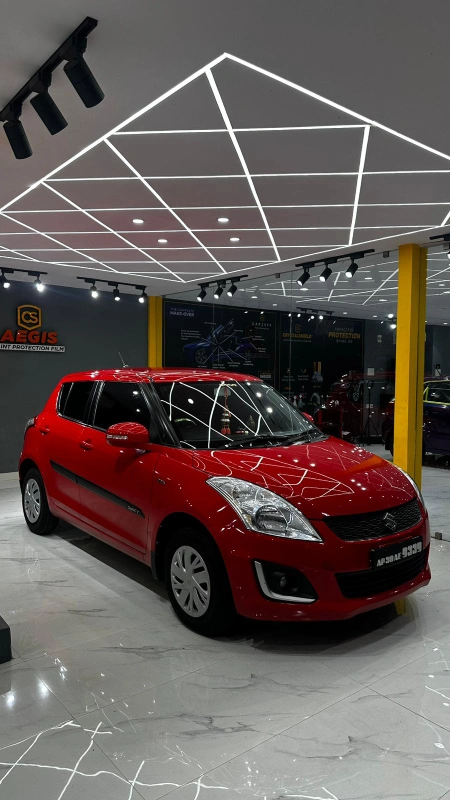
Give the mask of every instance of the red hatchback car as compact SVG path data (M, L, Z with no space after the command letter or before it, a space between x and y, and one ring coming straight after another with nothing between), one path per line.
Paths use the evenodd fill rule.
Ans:
M31 531L41 535L52 532L61 518L150 565L156 578L164 579L175 612L185 624L203 633L218 634L228 627L236 612L250 618L281 621L342 619L392 602L429 583L429 519L420 491L408 476L390 463L352 444L326 436L270 386L254 377L207 370L121 369L71 374L60 381L42 412L28 422L19 466L25 519Z

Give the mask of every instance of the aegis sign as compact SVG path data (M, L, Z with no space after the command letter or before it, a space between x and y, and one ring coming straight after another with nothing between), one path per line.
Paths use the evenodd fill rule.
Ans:
M31 304L24 304L17 307L17 322L18 330L6 329L0 337L0 351L19 351L56 352L58 353L65 352L65 347L58 344L58 337L57 332L41 330L42 326L42 308Z

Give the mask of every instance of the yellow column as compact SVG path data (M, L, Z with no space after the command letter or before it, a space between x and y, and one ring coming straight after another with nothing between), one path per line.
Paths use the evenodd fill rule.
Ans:
M424 380L427 250L414 243L399 246L398 303L397 324L395 406L394 449L394 462L411 476L420 487L422 475L423 384Z
M149 296L148 301L148 363L149 367L158 368L163 366L163 301L162 297Z

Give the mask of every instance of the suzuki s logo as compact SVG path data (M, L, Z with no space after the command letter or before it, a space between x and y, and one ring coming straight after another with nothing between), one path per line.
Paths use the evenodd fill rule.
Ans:
M392 531L396 531L397 525L395 518L392 514L388 513L387 512L383 518L384 527L385 526L388 530Z
M19 327L24 328L29 331L42 327L42 312L41 308L33 305L25 304L27 305L21 305L17 307L17 323Z

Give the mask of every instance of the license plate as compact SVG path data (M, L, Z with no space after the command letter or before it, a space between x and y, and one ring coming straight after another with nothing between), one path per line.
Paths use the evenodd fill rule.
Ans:
M422 552L423 548L422 537L415 537L392 545L373 550L371 554L372 569L381 569L390 567L402 562Z

